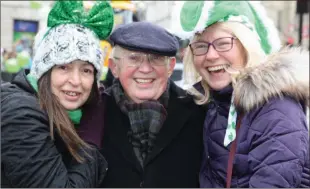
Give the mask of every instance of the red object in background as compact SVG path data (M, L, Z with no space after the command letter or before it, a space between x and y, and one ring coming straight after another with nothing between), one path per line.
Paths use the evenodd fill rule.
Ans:
M289 44L294 44L294 39L292 37L288 37L287 42Z

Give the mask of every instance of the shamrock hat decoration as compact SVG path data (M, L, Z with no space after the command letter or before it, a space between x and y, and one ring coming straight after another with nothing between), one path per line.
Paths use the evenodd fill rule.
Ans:
M199 32L199 33L203 32L205 28L215 23L220 22L239 22L245 25L251 30L256 33L260 41L263 50L268 54L279 49L281 45L277 30L272 21L268 18L265 10L263 6L259 2L251 1L186 1L179 5L178 9L179 9L180 14L178 14L177 23L175 30L175 34L182 38L188 38L192 37L195 33Z

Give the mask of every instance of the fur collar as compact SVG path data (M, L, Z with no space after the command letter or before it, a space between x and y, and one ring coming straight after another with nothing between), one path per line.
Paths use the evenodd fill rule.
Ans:
M286 47L279 51L268 56L265 62L257 66L245 69L237 78L234 87L234 94L235 96L234 103L238 111L247 112L264 104L270 99L274 97L281 97L284 95L289 96L302 103L306 106L309 106L309 52L298 48L290 48Z

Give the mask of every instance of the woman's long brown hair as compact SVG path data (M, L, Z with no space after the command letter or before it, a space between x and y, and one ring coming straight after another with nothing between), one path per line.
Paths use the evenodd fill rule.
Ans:
M54 140L54 127L55 127L60 136L63 140L67 147L71 155L80 163L84 161L84 158L80 154L81 150L84 154L89 155L85 151L85 149L90 149L91 147L79 137L72 122L69 117L66 109L62 106L57 97L57 96L52 93L51 86L51 69L43 75L39 80L38 85L38 92L39 102L42 109L46 111L49 118L50 134L52 139ZM95 79L90 96L85 104L85 105L89 105L94 102L99 98L98 87Z

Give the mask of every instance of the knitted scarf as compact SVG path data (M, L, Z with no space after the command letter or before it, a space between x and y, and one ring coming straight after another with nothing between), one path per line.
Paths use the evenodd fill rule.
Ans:
M152 150L156 138L163 124L166 119L167 115L166 107L168 106L169 94L169 87L170 83L168 82L167 88L160 98L157 100L149 100L145 102L141 103L135 103L129 99L125 94L123 89L118 79L115 79L111 87L112 93L118 105L123 113L129 117L130 125L130 129L128 133L129 140L133 147L134 152L142 167L147 156Z

